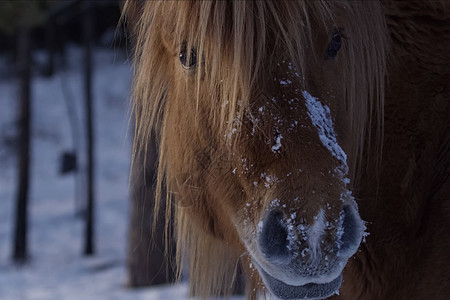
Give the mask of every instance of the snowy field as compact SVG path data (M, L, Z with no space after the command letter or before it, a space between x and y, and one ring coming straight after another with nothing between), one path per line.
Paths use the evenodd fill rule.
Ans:
M127 134L128 128L128 103L131 78L131 65L120 51L96 49L94 69L95 133L96 177L96 222L95 229L96 255L90 258L82 258L84 224L75 212L79 206L75 199L75 187L81 182L73 175L59 175L60 156L63 152L84 145L74 145L68 116L66 99L72 104L72 113L79 121L83 123L82 68L82 52L75 47L70 47L68 55L68 67L51 78L34 77L32 88L32 153L29 213L29 262L23 266L15 266L11 261L14 206L16 187L16 157L12 146L18 107L16 83L13 79L0 79L0 300L9 300L127 299L170 300L187 299L187 283L147 289L132 290L125 288L128 214L128 177L130 161L130 138Z

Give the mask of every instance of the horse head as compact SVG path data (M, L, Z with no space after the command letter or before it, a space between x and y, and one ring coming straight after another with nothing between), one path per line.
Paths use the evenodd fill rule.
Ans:
M342 280L342 272L349 258L356 252L363 237L365 226L359 215L352 190L370 111L379 107L384 73L384 50L372 46L384 43L383 27L382 14L377 3L368 3L360 10L361 3L306 1L267 2L255 1L148 1L143 6L137 28L136 78L135 83L136 149L147 143L152 133L156 133L160 145L159 182L167 184L168 204L174 204L179 247L189 251L192 292L204 296L226 290L236 262L242 256L250 294L256 295L259 277L271 293L281 299L325 298L337 292Z

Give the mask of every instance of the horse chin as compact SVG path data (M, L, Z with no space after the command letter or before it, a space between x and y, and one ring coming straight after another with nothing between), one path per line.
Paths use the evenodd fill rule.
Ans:
M274 296L279 299L287 300L302 299L323 299L331 296L337 293L341 285L342 281L342 273L340 274L334 279L327 283L310 283L298 286L292 285L287 284L280 280L272 276L265 271L257 262L253 260L253 262L256 267L266 286L272 294Z

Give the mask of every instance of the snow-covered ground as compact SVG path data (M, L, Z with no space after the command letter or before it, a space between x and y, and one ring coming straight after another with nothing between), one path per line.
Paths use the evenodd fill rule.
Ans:
M131 78L131 66L121 52L108 49L96 49L94 69L95 134L96 176L96 222L95 229L96 255L90 258L82 257L84 224L76 214L78 205L75 199L75 187L81 182L72 175L59 175L60 154L74 147L67 110L66 99L73 105L72 114L82 123L84 101L82 91L82 51L75 47L70 47L68 55L68 67L51 78L34 77L32 88L32 153L29 216L29 262L22 266L15 266L11 260L14 205L16 189L16 159L12 145L17 115L16 83L13 78L0 81L0 299L5 300L125 299L161 299L170 300L187 299L187 283L155 288L132 290L125 287L128 214L128 176L130 161L130 138L127 134L128 122L128 103Z

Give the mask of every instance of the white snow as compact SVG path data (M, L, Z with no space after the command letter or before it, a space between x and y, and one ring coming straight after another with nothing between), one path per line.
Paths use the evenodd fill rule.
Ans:
M294 224L296 216L296 212L292 212L294 213L291 213L289 218L287 218L286 223L286 227L288 234L287 239L289 243L287 247L289 251L294 251L294 252L298 250L297 236L295 232L295 228Z
M257 227L258 232L261 232L263 227L263 221L262 220L258 222Z
M292 84L292 81L287 79L288 80L280 80L280 84L284 85L288 85Z
M307 231L308 237L308 241L309 247L313 255L317 255L320 251L320 242L326 228L325 221L325 216L324 212L321 208L318 213L314 218L314 223L309 227Z
M267 175L264 171L262 174L261 172L261 178L263 178L265 179L264 186L267 188L271 188L278 180L278 179L275 175L271 174ZM277 201L280 201L277 199L275 199L271 202L274 203Z
M312 123L316 128L318 132L319 137L323 145L330 151L332 155L340 161L345 168L345 174L348 170L347 163L347 155L340 146L337 141L335 132L333 126L333 122L330 114L330 110L328 106L320 102L318 98L311 96L307 91L303 91L302 93L306 101L306 105L308 110L308 115L311 119Z
M276 138L275 145L272 146L272 152L276 153L280 150L282 145L281 144L281 139L284 137L280 134L278 134Z
M72 140L63 93L71 95L77 119L83 122L82 65L82 51L72 46L67 54L69 65L66 70L49 79L34 77L32 89L32 151L29 217L29 262L22 266L15 266L11 260L13 222L16 187L16 163L14 148L10 147L10 138L15 133L14 124L17 112L16 83L13 79L0 81L0 300L96 300L103 299L132 300L188 299L188 288L186 283L170 286L162 286L154 288L126 289L126 262L128 214L128 182L130 159L130 140L127 136L128 126L128 101L131 76L131 66L120 52L108 49L95 51L94 78L96 172L96 216L95 231L96 255L90 258L82 257L84 228L82 220L76 216L77 203L74 199L75 175L60 176L58 172L60 155L64 151L72 148ZM82 163L86 160L80 157Z
M348 173L347 156L337 141L336 134L334 130L333 122L331 116L329 107L326 105L321 103L318 98L312 96L306 91L302 91L303 95L306 101L306 105L308 110L308 115L316 128L320 139L323 145L329 150L332 155L340 161L340 165L333 172L338 175L344 186L348 186L351 180L347 177ZM356 207L354 199L349 190L347 190L341 194L341 199L343 202L352 201Z

